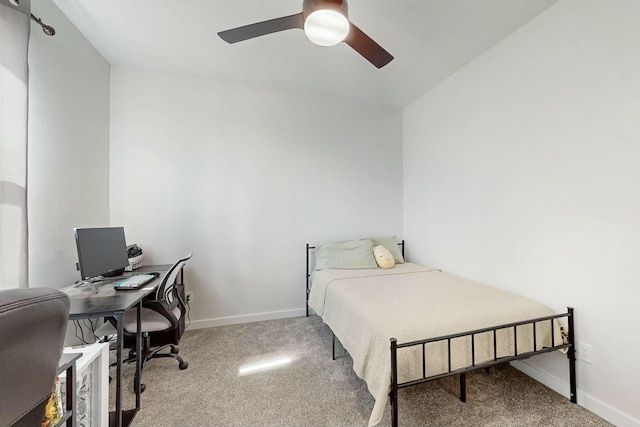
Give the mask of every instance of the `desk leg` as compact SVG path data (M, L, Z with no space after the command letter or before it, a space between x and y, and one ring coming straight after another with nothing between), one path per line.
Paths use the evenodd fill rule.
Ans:
M66 426L69 427L76 427L76 414L75 403L77 399L76 388L76 381L77 376L76 369L76 362L73 362L70 368L67 369L66 374L66 410L70 412L71 416L67 419Z
M137 327L136 332L136 371L134 387L135 387L136 399L136 409L139 410L141 406L140 401L141 401L140 396L141 392L140 388L141 382L141 370L142 362L141 358L142 354L141 335L141 317L142 301L139 301L137 307Z
M119 312L114 314L116 320L117 326L116 353L117 362L116 369L116 387L115 406L116 404L115 413L115 427L122 427L122 389L121 385L122 373L122 358L123 336L123 312Z

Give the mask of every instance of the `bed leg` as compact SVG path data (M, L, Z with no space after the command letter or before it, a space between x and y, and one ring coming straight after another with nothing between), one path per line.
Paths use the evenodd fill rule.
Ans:
M397 395L397 390L392 389L389 394L390 399L391 413L391 423L392 427L398 427L398 419L397 406L398 402Z
M310 246L308 242L306 245L306 317L309 317L309 280L310 276L309 271L309 256Z
M335 360L336 358L335 355L335 343L336 339L335 334L332 333L332 360L336 361Z
M466 372L465 374L464 372L460 374L460 379L459 377L460 383L460 400L465 403L466 403L467 399L466 398Z
M391 413L391 417L392 427L398 427L398 394L397 371L397 339L391 337L390 341L391 359L391 381L389 397L390 397Z
M568 339L571 345L568 349L567 356L569 360L570 386L570 401L573 403L577 403L577 391L576 368L575 346L576 342L575 340L574 321L574 310L572 307L568 307L568 315L567 319L568 323Z

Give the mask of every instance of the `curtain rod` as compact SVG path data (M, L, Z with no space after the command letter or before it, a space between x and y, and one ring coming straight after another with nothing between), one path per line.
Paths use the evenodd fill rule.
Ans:
M49 36L54 36L55 34L55 29L52 27L43 23L41 19L35 16L31 13L31 19L35 21L37 23L42 27L44 33Z
M44 33L49 36L55 36L55 29L52 27L43 23L41 19L37 17L30 13L31 19L37 23L42 27ZM9 0L10 4L18 8L22 8L22 0ZM27 2L27 10L22 12L29 12L29 7Z

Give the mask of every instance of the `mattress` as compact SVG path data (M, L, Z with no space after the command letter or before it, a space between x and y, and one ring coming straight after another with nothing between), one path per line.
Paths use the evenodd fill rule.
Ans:
M366 381L368 389L376 400L369 422L369 427L378 424L382 418L390 387L390 338L394 337L401 343L425 339L552 315L552 311L544 305L513 293L477 283L428 267L406 262L391 269L358 269L352 270L330 269L314 272L308 304L331 329L353 359L353 369L358 376ZM497 332L497 357L513 356L516 345L519 354L533 350L533 326L518 326L516 335L511 328ZM423 378L422 348L418 346L398 350L398 383ZM449 356L446 342L426 344L426 376L448 372ZM451 340L451 370L472 365L471 338L466 337ZM474 349L474 363L478 364L494 358L493 333L483 333L475 336ZM551 321L536 323L536 349L551 345ZM562 344L562 339L558 325L554 322L556 345Z

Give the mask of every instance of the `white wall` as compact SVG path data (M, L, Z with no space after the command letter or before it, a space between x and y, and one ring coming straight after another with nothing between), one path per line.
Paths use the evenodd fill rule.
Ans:
M108 168L109 120L109 80L110 66L77 30L50 0L31 0L32 13L57 30L55 37L46 36L38 25L32 22L29 55L30 78L29 87L28 210L29 218L29 271L31 287L46 286L60 288L81 278L75 267L77 257L73 232L74 227L98 225L108 225L109 215Z
M404 232L410 259L535 298L560 312L569 304L576 308L578 341L592 344L594 364L578 363L578 402L620 426L640 426L638 355L640 346L636 329L640 322L637 305L640 300L640 166L640 102L640 28L636 19L640 14L640 1L563 0L406 108L404 114ZM566 357L557 354L529 360L522 368L567 393Z
M168 263L191 251L194 255L185 272L188 289L194 292L191 316L193 326L208 326L268 318L301 315L304 311L305 243L328 239L345 239L383 234L400 234L402 229L402 111L299 94L160 73L113 67L111 82L111 155L110 176L111 224L125 226L128 243L138 243L145 252L145 263Z

